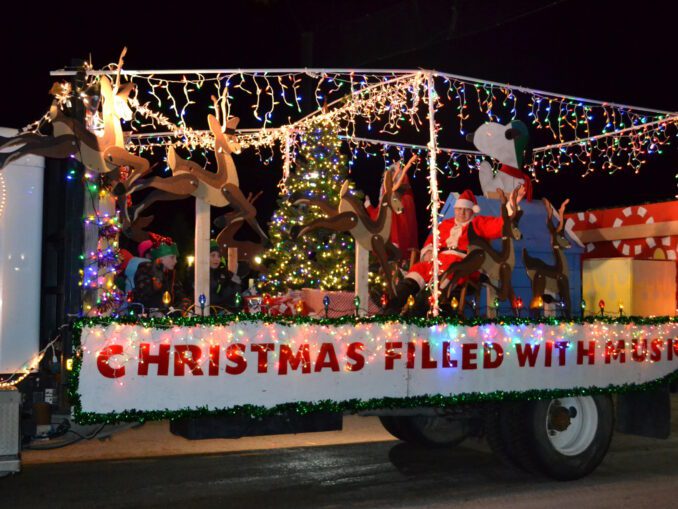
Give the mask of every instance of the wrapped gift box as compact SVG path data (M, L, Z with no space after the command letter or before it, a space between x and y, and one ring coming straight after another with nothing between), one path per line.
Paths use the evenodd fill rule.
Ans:
M271 298L267 311L270 315L277 316L275 315L292 316L301 315L305 316L309 314L310 309L302 300L300 292L293 292L286 295Z
M347 315L355 315L355 309L354 300L355 296L354 292L332 291L328 291L316 289L302 288L301 298L310 310L309 314L321 317L325 317L325 312L323 300L326 295L330 298L330 302L327 316L330 318L335 318ZM372 315L377 313L380 308L370 299L367 304L368 314ZM361 303L361 308L366 308L365 303Z
M253 296L248 296L244 297L244 310L248 313L258 313L262 312L262 297L258 295Z

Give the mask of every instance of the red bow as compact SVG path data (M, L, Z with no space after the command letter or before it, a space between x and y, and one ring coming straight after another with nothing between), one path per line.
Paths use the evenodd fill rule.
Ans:
M509 166L503 163L499 171L505 173L514 178L523 179L525 185L526 197L527 201L532 201L532 194L533 190L531 180L529 176L521 170L514 167Z

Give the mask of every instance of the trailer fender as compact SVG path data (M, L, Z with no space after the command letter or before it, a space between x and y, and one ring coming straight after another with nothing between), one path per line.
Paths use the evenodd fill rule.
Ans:
M654 391L644 391L624 393L617 396L616 414L617 432L652 438L658 438L665 439L669 437L671 429L671 412L669 386L667 384Z

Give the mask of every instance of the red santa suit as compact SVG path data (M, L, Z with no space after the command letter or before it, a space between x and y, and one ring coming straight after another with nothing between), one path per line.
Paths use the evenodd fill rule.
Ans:
M478 236L490 240L501 238L503 225L502 217L482 216L474 216L468 222L457 224L455 218L449 218L438 224L439 242L439 273L444 272L452 263L462 260L467 254L469 242L468 233L468 228L473 227ZM407 277L417 282L421 289L431 281L433 274L433 261L422 261L412 265ZM470 208L476 213L480 211L472 191L464 191L455 204L455 208L459 206ZM421 251L421 258L430 251L432 251L432 235L429 235ZM471 274L471 279L479 278L479 273ZM463 279L458 282L463 283L467 279Z

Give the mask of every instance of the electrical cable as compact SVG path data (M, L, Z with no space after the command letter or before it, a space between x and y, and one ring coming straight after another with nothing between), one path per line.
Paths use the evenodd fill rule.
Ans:
M62 441L55 443L51 443L43 445L36 445L31 443L24 447L24 449L31 450L48 450L62 448L79 442L83 440L90 440L96 437L104 428L106 424L102 424L89 435L84 435L74 430L70 429L70 422L69 427L62 435L56 435L59 436L63 436L69 433L76 435L74 439L67 441ZM52 440L54 437L50 435L49 440Z

